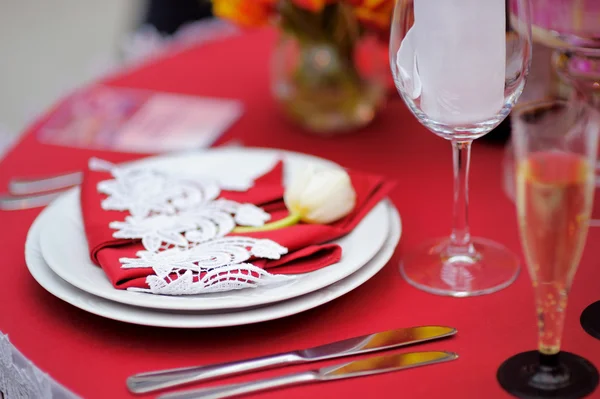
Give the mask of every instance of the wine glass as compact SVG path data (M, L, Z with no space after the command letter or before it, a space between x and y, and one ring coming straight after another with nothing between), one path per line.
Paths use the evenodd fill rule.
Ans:
M514 150L516 177L516 202L521 241L534 290L538 329L538 350L520 353L504 362L498 370L498 378L502 387L517 397L579 398L591 393L598 384L598 372L592 364L578 355L560 351L568 294L585 245L593 203L599 124L597 111L580 101L547 100L518 106L512 114L512 135Z
M450 237L429 242L403 258L400 268L401 273L410 284L430 293L460 297L492 293L508 286L516 279L519 271L519 259L503 246L490 240L471 237L468 221L468 179L472 141L488 133L507 117L523 90L530 65L531 55L531 26L528 0L514 0L509 3L504 0L397 0L392 22L390 44L390 63L397 90L417 119L433 133L451 142L453 150L454 184L454 201L453 228Z

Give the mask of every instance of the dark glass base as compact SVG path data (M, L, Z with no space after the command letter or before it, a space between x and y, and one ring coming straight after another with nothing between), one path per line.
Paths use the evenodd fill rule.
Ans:
M595 367L587 360L577 355L567 352L561 352L556 355L540 355L538 351L530 351L515 355L504 362L498 370L497 377L500 385L509 393L521 399L550 398L576 399L585 397L595 390L599 381L599 374ZM544 365L540 363L541 359Z
M583 328L587 333L596 338L600 340L600 300L588 306L582 313L580 318L580 322Z

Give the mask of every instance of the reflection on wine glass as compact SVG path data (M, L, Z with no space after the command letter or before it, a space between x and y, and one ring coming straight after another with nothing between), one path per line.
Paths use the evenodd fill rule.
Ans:
M461 297L491 293L510 285L519 273L519 259L503 246L489 240L471 237L468 221L468 179L472 141L488 133L502 122L510 112L523 90L531 59L531 38L529 0L488 0L439 1L435 0L398 0L395 7L390 40L390 63L397 89L412 112L430 131L452 142L454 173L454 206L453 229L450 237L437 240L404 257L400 271L410 284L431 293Z
M590 220L594 193L599 123L597 112L583 103L554 100L518 106L513 113L513 139L516 175L516 202L521 241L534 290L538 329L538 350L522 353L508 359L498 370L498 380L505 390L519 397L580 398L592 392L598 384L598 372L590 362L574 354L560 351L568 294L584 248Z

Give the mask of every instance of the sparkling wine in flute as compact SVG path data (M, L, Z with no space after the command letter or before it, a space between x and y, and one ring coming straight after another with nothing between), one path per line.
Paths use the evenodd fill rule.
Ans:
M521 236L528 265L535 292L539 334L539 351L550 356L559 352L568 294L575 272L579 263L586 239L591 212L594 186L594 169L583 156L560 151L546 151L532 154L518 165L517 178L517 205Z
M505 360L498 368L497 377L502 388L514 396L522 398L583 398L595 391L600 380L600 376L595 366L582 356L562 349L561 345L568 295L584 248L591 215L595 184L594 172L598 153L599 114L595 109L577 98L568 101L556 99L538 101L521 105L513 114L513 142L516 165L516 202L521 241L534 290L538 329L538 350L521 352Z

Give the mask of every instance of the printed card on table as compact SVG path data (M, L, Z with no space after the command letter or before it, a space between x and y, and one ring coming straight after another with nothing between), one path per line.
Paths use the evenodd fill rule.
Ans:
M179 151L210 146L216 140L242 115L243 107L239 101L234 100L192 96L136 89L101 86L95 86L76 93L59 106L39 130L39 139L43 142L58 145L95 149L128 152L157 153Z

